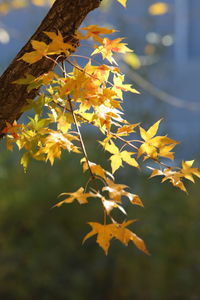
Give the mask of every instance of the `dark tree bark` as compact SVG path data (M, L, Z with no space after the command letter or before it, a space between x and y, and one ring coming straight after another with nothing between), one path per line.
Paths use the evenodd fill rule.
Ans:
M43 31L56 32L60 31L65 38L66 42L77 45L77 41L73 37L74 32L80 25L88 13L100 5L100 0L56 0L52 7L36 31L27 43L21 50L7 69L0 78L0 136L3 129L5 127L6 121L10 123L19 118L21 114L21 110L25 103L27 98L34 98L37 94L37 90L34 90L29 93L27 91L26 85L13 84L12 82L20 78L25 77L25 74L31 74L36 77L37 77L53 68L53 62L45 58L31 65L21 60L17 60L25 53L33 50L30 41L35 40L43 41L47 43L50 41Z

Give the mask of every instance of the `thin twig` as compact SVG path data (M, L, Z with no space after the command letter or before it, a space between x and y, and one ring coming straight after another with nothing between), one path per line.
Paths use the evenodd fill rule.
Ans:
M138 147L137 147L131 143L131 142L126 140L123 138L118 136L114 133L110 132L111 136L112 135L121 141L133 148L137 150L138 150Z
M80 143L81 145L82 151L86 160L86 162L88 166L88 168L92 178L95 179L95 176L92 171L90 165L88 157L84 143L82 137L78 124L75 113L74 112L71 100L69 96L68 95L68 100L70 107L73 118L77 132L79 136Z

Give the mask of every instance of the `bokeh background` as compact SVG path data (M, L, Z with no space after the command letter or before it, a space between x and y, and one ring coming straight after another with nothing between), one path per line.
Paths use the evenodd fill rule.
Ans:
M132 246L126 247L117 242L113 241L107 257L92 238L82 246L82 237L90 230L87 221L101 221L102 217L98 206L94 204L81 207L77 204L65 205L60 208L51 209L59 193L67 191L73 191L87 181L75 156L63 153L62 160L56 162L54 166L32 161L26 175L19 163L20 155L16 149L11 153L5 149L4 141L1 141L0 162L0 299L13 300L39 299L46 300L56 299L77 300L87 299L124 300L140 299L155 300L165 299L196 300L200 299L200 243L199 239L200 227L200 182L187 184L189 196L167 184L160 184L158 178L148 180L148 172L144 169L139 172L125 166L118 174L118 181L129 185L143 200L146 209L128 206L130 218L139 218L138 223L133 226L136 233L144 239L151 254L149 258ZM136 57L131 63L127 63L119 56L120 66L127 75L127 82L131 82L141 92L140 96L126 98L124 105L129 121L133 123L140 121L149 126L163 116L161 131L168 132L171 137L181 142L176 148L176 161L196 159L196 167L200 166L200 102L199 98L200 58L200 0L172 0L164 1L165 9L152 8L156 0L127 0L127 9L123 9L116 1L104 0L100 10L91 13L85 21L84 25L95 24L114 27L120 30L119 35L126 37L129 47L135 50ZM0 0L0 73L2 73L40 23L49 8L50 2L46 0ZM94 141L96 137L93 131L86 131L84 135L91 161L105 161L104 155Z

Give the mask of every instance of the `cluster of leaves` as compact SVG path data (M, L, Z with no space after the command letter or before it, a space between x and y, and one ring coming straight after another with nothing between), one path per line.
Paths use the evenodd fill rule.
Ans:
M129 84L124 83L124 76L120 70L114 58L114 54L132 52L122 38L111 39L106 37L116 31L94 25L90 25L75 33L79 41L93 39L93 50L89 57L82 57L88 60L84 66L79 65L72 57L80 57L71 53L75 50L71 45L65 42L60 32L56 33L50 32L44 32L52 41L48 44L37 41L32 41L33 50L19 58L29 64L33 64L43 58L53 60L58 72L51 71L36 78L28 73L25 78L21 78L14 83L27 85L28 91L41 88L36 99L28 99L23 111L34 110L35 115L27 124L7 123L7 127L3 131L6 135L7 146L11 151L15 142L19 149L25 149L21 159L21 163L26 171L30 157L37 160L50 161L52 166L56 158L60 158L62 150L78 153L84 172L88 172L89 178L85 186L72 193L61 193L65 198L54 206L58 207L66 203L71 203L76 200L81 204L87 204L89 198L94 198L102 204L104 219L103 224L88 222L92 229L85 237L84 241L90 237L97 234L97 242L107 255L110 244L110 240L114 238L127 245L130 240L143 252L148 253L144 242L134 233L126 227L136 220L131 220L120 223L113 218L112 212L114 208L118 209L125 215L127 214L123 206L123 200L126 196L132 205L144 206L138 195L128 192L126 185L115 183L114 173L125 163L135 168L140 168L140 160L153 162L155 166L148 167L152 170L151 177L159 175L163 176L162 182L168 180L175 186L186 192L183 178L194 182L193 175L200 177L200 173L197 168L192 168L193 161L182 161L182 167L173 167L166 164L167 159L174 160L174 155L172 151L178 142L165 135L161 136L157 134L161 120L157 121L147 131L138 123L130 123L123 116L122 104L125 93L130 92L136 94L140 93ZM111 164L111 172L100 165L90 161L86 149L80 129L83 123L97 128L102 134L103 138L99 142L105 151L109 152ZM103 62L107 60L109 64L97 62L93 57L101 54ZM56 57L63 58L62 63L58 63ZM126 1L120 1L125 6Z

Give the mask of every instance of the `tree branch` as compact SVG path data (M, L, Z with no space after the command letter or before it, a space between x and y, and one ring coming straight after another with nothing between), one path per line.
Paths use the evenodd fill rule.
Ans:
M20 78L25 77L25 74L31 74L36 77L37 77L47 72L53 68L54 64L51 60L44 58L34 64L30 65L23 61L18 59L27 52L32 51L31 40L36 40L43 41L47 43L51 40L43 33L44 31L55 32L60 31L65 38L65 42L71 43L73 45L78 46L78 41L73 36L74 33L80 25L89 12L100 6L100 0L56 0L52 7L36 31L27 43L21 50L7 69L0 78L0 131L1 133L7 122L11 123L20 117L22 108L26 102L27 97L33 99L37 94L38 90L34 90L28 93L25 85L12 84L12 82Z

